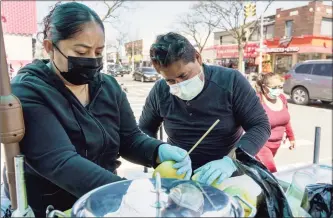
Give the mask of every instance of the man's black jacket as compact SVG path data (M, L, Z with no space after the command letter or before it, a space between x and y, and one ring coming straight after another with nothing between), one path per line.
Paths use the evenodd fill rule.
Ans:
M205 84L203 90L197 97L190 101L184 101L170 93L169 87L165 80L158 80L150 92L140 118L139 126L143 132L155 138L159 126L163 122L165 130L168 136L168 142L178 146L188 151L201 137L217 119L221 119L218 124L207 136L191 154L192 166L193 170L211 161L223 158L235 147L240 147L249 154L254 155L261 149L268 139L270 135L270 126L268 118L255 91L243 75L236 70L217 66L213 66L203 65L205 80ZM243 136L243 129L246 133Z

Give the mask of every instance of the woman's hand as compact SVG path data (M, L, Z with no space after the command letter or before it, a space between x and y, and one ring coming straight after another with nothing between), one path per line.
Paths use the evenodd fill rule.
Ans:
M292 150L295 148L295 141L293 140L294 141L290 141L290 144L289 149Z
M160 162L169 161L174 161L177 163L172 166L177 169L177 174L180 175L184 173L186 173L185 178L183 179L189 180L191 176L192 172L192 166L190 157L187 154L186 150L183 149L176 146L172 146L168 144L163 144L159 146L158 153L158 159Z

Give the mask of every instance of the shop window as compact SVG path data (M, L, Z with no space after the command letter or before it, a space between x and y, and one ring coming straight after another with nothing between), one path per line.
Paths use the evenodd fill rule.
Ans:
M312 58L310 59L314 60L317 60L321 59L321 54L317 53L313 54L312 53Z
M270 39L274 37L274 30L275 26L274 24L272 25L267 25L265 28L264 35L265 33L265 39Z
M313 71L313 75L323 76L332 77L332 65L330 64L315 64Z
M291 37L292 35L293 20L288 20L290 21L286 21L285 24L285 36L287 37Z
M313 64L303 64L301 65L297 67L296 66L295 72L298 74L311 74L311 71L313 67Z
M276 57L275 68L274 72L276 73L280 73L281 74L286 73L291 69L292 65L292 55L277 55Z
M298 54L298 57L297 62L302 62L307 60L311 60L311 55L309 54Z

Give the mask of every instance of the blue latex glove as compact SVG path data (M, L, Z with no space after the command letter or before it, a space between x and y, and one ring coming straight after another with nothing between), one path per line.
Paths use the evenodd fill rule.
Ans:
M216 179L218 179L217 184L221 184L223 180L230 177L237 169L232 159L227 156L225 156L225 157L219 160L212 161L199 168L194 171L195 174L200 173L198 180L198 182L203 183L207 185L211 185Z
M190 157L187 154L186 150L183 149L176 146L172 146L168 144L163 144L159 146L158 155L161 162L168 161L174 161L177 163L173 165L173 168L178 169L176 174L180 175L184 173L186 173L185 178L183 179L189 180L191 176L192 172L192 168L191 161Z

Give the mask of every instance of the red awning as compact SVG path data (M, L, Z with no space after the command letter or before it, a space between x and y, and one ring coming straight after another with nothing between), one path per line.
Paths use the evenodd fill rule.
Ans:
M328 54L332 54L333 52L333 48L331 47L320 47L316 46L311 45L307 46L300 46L299 49L299 53L317 53Z
M12 34L16 34L29 35L37 33L37 22L36 1L34 0L21 1L5 0L1 0L1 18L3 25L4 33Z
M267 40L266 39L264 43L267 47L268 53L296 53L294 52L301 53L313 53L332 54L332 37L305 35L307 36L302 36L294 37L290 38L289 43L285 44L287 46L281 45L281 39L277 38ZM316 42L314 45L314 40L316 40ZM317 42L321 39L320 43ZM322 47L321 44L322 42Z

